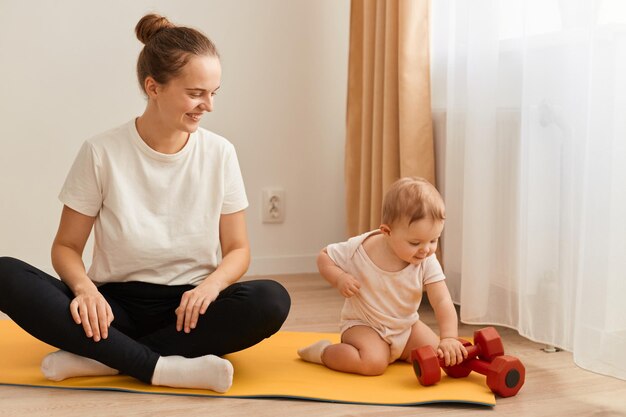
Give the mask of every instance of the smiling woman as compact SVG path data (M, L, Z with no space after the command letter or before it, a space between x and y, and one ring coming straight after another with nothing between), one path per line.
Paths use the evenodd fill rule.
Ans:
M250 347L279 330L290 308L290 296L280 284L269 280L236 283L248 269L250 255L244 211L248 203L234 147L228 140L198 126L202 115L213 110L213 99L222 79L218 52L210 39L192 28L178 27L159 15L146 15L136 26L137 37L145 44L137 64L139 82L148 99L143 115L86 141L79 152L59 196L64 206L59 228L52 247L52 263L61 281L19 260L0 257L0 309L32 335L62 350L48 355L41 364L44 376L55 381L75 376L126 374L155 385L228 391L232 382L233 366L219 356ZM88 272L82 261L82 252L93 228L95 237L93 260Z
M189 134L197 130L203 113L213 111L213 98L220 86L221 78L221 68L218 51L213 43L202 34L194 29L174 26L166 18L152 14L143 17L136 26L137 38L146 45L138 56L137 71L139 84L149 100L145 112L136 122L138 131L143 140L154 149L163 153L176 153L185 146Z
M144 114L137 119L136 123L139 134L148 145L157 151L168 154L176 153L184 147L187 142L189 135L197 130L203 113L212 111L214 97L220 85L221 69L219 58L212 56L195 56L190 58L177 77L170 80L165 84L158 83L152 76L147 76L143 81L144 90L149 100Z

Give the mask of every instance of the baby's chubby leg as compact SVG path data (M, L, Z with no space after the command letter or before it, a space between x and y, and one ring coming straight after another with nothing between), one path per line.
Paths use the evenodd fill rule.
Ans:
M428 345L432 346L436 350L440 340L436 333L422 321L419 320L412 326L409 338L401 355L400 359L410 363L411 361L410 355L412 350L416 348Z
M376 331L367 326L358 325L350 328L342 334L342 343L331 345L325 348L322 354L322 363L331 369L339 371L370 376L381 375L386 369L389 363L390 349L389 344L382 339Z

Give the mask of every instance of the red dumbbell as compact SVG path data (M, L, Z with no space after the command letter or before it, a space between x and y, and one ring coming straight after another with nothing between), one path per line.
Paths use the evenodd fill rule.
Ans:
M476 344L472 345L466 341L462 341L468 352L468 358L461 363L454 366L445 366L443 360L438 357L434 349L430 345L415 349L410 353L415 373L421 384L426 386L434 384L441 379L440 367L451 377L458 378L465 377L474 371L487 376L487 385L495 393L503 397L507 397L515 395L524 383L525 375L525 368L519 359L504 354L501 338L493 326L475 332L474 336Z
M434 349L429 346L425 346L412 351L411 356L416 375L422 385L431 385L438 382L441 378L440 367L450 376L457 378L467 376L471 371L464 368L450 367L446 367L443 360L439 359ZM495 328L488 327L483 329L477 330L474 334L475 346L465 340L461 340L468 353L468 359L477 356L484 360L489 361L496 357L504 354L504 351L501 339Z

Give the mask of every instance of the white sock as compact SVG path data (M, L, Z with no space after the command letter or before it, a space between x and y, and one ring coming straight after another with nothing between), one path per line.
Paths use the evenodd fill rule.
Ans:
M183 388L207 389L222 393L226 392L232 385L233 374L234 370L232 365L229 361L213 355L208 355L200 357L192 358L187 358L180 356L172 356L160 357L157 362L152 379L152 384L156 385Z
M332 344L329 340L321 340L306 347L302 348L297 351L298 355L304 360L310 362L321 364L323 364L322 359L322 355L325 348Z
M73 354L62 350L51 353L45 356L41 364L41 370L46 378L55 381L60 381L70 377L89 376L94 376L117 375L119 371L92 359Z

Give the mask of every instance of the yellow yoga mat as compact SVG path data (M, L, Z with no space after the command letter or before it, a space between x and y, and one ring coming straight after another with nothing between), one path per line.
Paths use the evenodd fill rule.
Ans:
M281 332L246 350L226 356L233 364L235 370L232 388L225 395L205 390L184 389L150 386L128 376L78 377L59 382L50 381L44 378L39 368L42 358L55 349L30 336L10 320L0 320L0 384L77 389L110 390L146 393L239 398L289 398L333 402L379 405L414 405L441 402L459 402L491 406L495 405L494 395L487 387L483 376L473 373L468 378L452 379L444 375L441 382L434 386L424 387L419 384L410 365L405 363L393 363L382 376L368 377L336 372L319 365L304 362L297 357L296 349L324 338L337 342L340 334L326 333Z

